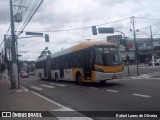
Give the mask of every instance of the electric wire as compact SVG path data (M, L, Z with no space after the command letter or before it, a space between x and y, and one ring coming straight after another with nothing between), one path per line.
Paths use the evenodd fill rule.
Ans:
M23 31L26 27L30 21L37 11L43 2L45 0L41 0L41 1L38 6L33 13L29 19L24 26L19 33ZM20 34L17 34L18 37Z
M69 29L58 30L48 31L35 31L38 32L57 32L70 31L78 30L82 29L86 29L91 28L91 26L87 26L87 27L73 28ZM101 24L93 25L96 26L100 26L114 23L122 21L129 19L131 18L125 18L123 19L122 19L111 22ZM27 32L26 30L25 32Z
M36 0L36 2L35 1L30 11L26 17L24 16L25 19L22 25L21 26L20 30L17 34L17 35L20 34L21 31L23 27L27 22L32 13L33 9L34 9L35 5L36 4L38 0ZM29 4L30 4L30 3L29 2ZM28 6L29 8L29 5Z
M140 17L134 17L136 18L143 19L154 20L160 20L160 19L146 18Z

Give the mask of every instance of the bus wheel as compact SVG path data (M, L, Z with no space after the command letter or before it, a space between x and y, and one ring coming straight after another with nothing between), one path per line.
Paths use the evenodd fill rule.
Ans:
M106 80L104 80L100 81L101 84L105 84L106 82Z
M82 83L82 77L80 73L77 73L76 76L76 80L77 84L82 85L83 81Z
M42 78L41 77L41 73L39 73L39 75L40 81Z
M55 75L55 81L58 82L59 82L59 79L57 73Z

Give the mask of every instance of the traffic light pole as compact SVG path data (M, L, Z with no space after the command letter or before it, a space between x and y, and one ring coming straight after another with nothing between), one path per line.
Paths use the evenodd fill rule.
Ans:
M16 58L16 46L15 48L16 37L14 31L14 26L13 11L13 7L12 0L10 0L10 11L11 25L11 29L12 43L12 52L11 50L12 56L12 68L13 74L12 72L13 76L11 83L11 88L17 88L18 84L17 86L18 82L18 72L17 65L16 61L17 63Z
M152 59L153 66L154 68L155 64L154 52L153 39L152 31L152 27L150 25L150 29L151 39L152 53Z
M130 76L129 64L129 57L127 52L127 56L126 59L128 56L128 59L125 60L127 60L127 64L128 76ZM120 31L115 30L113 31L118 32L122 34L123 34L125 41L126 43L126 37L124 33ZM120 41L118 41L118 45L119 49L120 49ZM125 49L126 51L126 47L127 47L125 43ZM119 51L120 51L120 50L119 50Z
M137 68L137 76L139 76L139 66L138 68L139 61L138 48L138 47L136 39L135 24L134 17L132 17L133 22L132 20L133 24L133 33L134 39L135 53L135 57Z

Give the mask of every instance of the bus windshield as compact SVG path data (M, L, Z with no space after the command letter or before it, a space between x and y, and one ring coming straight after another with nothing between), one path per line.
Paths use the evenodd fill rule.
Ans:
M98 47L94 48L96 49L96 64L110 66L115 65L122 64L119 54L118 47L114 46L112 47Z

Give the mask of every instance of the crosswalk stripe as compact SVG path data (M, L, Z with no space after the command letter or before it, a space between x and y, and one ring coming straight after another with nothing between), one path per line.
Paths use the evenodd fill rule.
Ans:
M99 89L95 87L90 87L88 88L95 89Z
M50 83L50 84L62 87L68 86L67 85L62 84Z
M133 94L132 95L141 97L145 97L148 98L152 96L147 95L137 94Z
M39 85L45 87L50 88L56 88L54 86L43 84Z
M34 86L31 86L31 88L38 90L44 90L42 88Z
M107 90L105 91L111 92L115 92L115 93L120 91L112 90Z

